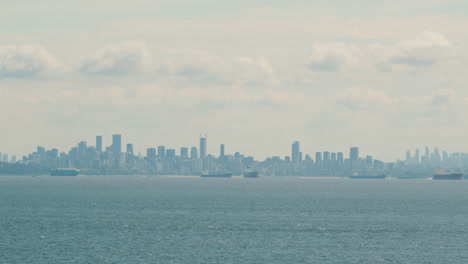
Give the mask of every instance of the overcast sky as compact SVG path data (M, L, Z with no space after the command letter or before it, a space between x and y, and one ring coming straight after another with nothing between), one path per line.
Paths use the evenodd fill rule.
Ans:
M0 151L21 156L34 151L37 145L67 151L82 140L94 146L95 135L103 135L103 145L111 145L111 134L120 133L124 143L134 143L136 150L146 154L146 148L164 145L168 148L198 146L199 133L208 133L208 152L218 156L220 143L225 143L228 155L237 151L261 160L268 156L290 155L292 141L300 140L302 153L314 155L316 151L343 151L347 157L351 146L359 146L361 155L370 154L385 161L393 161L404 156L407 149L439 147L450 152L468 152L468 0L427 0L423 1L381 0L296 0L251 0L247 1L203 0L140 0L126 1L0 0Z

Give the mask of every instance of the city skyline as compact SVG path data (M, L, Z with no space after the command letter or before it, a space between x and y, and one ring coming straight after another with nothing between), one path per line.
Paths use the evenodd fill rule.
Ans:
M111 144L102 146L104 137L100 135L95 136L95 146L84 141L80 141L76 146L68 150L50 149L43 146L37 146L35 151L16 160L16 156L11 156L11 164L8 158L8 154L0 152L2 159L0 163L1 174L46 174L56 168L77 168L82 175L184 175L188 176L203 175L241 175L249 173L261 174L265 176L301 176L324 177L376 177L385 178L387 174L394 178L406 179L415 178L426 178L434 171L446 170L459 172L460 176L468 171L468 153L461 152L449 153L436 147L432 152L427 146L423 152L416 149L413 156L411 149L406 151L404 160L398 160L391 162L385 162L369 153L361 152L359 146L350 147L348 152L318 151L314 154L302 151L300 141L294 141L290 146L290 155L280 156L271 156L263 160L258 160L248 154L239 152L234 149L233 153L226 152L225 143L219 144L219 154L207 152L208 140L207 135L200 134L198 146L191 146L189 156L188 146L180 147L179 151L171 146L163 145L146 148L146 154L134 152L134 144L126 142L120 134L111 134Z
M396 157L392 160L384 160L356 146L350 146L335 150L326 149L304 150L300 147L303 141L296 140L289 146L289 150L284 150L282 154L271 154L265 157L258 158L254 156L231 147L231 151L226 151L226 143L216 143L210 148L214 151L210 151L209 146L213 144L208 144L208 134L200 134L197 142L190 145L182 145L174 147L174 145L161 143L154 145L141 146L135 149L133 142L122 140L122 134L112 134L108 136L108 144L105 143L106 136L100 135L95 135L93 141L80 140L75 144L63 149L53 146L45 146L42 144L38 144L29 152L23 154L2 152L0 145L0 161L5 160L4 155L10 158L8 163L13 156L16 161L20 161L22 157L37 150L37 148L52 149L57 149L59 152L66 151L75 147L79 148L80 144L84 144L88 147L93 147L96 151L101 152L110 151L116 153L130 153L135 156L148 157L150 149L154 151L155 155L159 157L159 153L164 152L163 157L168 149L174 151L174 155L191 157L194 156L193 151L196 151L195 157L203 158L209 155L216 157L221 157L227 155L232 155L237 152L243 155L250 156L259 161L274 157L289 158L292 162L303 161L307 156L312 157L312 160L324 160L326 154L330 160L330 155L341 156L341 160L348 159L352 161L356 161L360 158L364 158L369 155L382 161L388 163L402 161L417 160L419 163L423 157L427 157L429 152L434 151L442 160L442 156L439 152L439 148L444 153L466 153L463 151L448 152L442 148L435 146L431 148L427 145L419 148L402 150L400 156ZM423 155L420 155L420 151L424 150ZM365 153L361 157L359 152ZM348 153L348 155L343 156L343 153ZM189 156L189 149L192 149Z

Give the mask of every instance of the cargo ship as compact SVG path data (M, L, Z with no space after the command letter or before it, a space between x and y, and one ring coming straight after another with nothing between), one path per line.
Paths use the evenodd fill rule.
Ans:
M201 177L206 178L231 178L232 174L233 173L225 173L223 174L201 174Z
M461 173L452 173L448 174L434 174L432 179L435 180L463 180L464 178L463 174Z
M386 179L386 175L352 175L348 177L351 179Z
M50 172L50 176L76 176L78 175L80 171L78 169L68 168L59 168L57 169L52 169Z
M260 173L255 171L251 171L253 172L245 172L243 175L244 178L260 178Z
M432 179L435 180L463 180L464 178L463 174L461 173L448 173L443 170L440 168L438 168L434 174Z

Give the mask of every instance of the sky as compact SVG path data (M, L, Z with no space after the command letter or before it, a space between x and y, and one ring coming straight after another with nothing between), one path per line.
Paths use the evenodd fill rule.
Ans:
M95 135L103 135L103 145L111 145L112 134L122 134L122 143L133 143L137 152L161 145L171 148L198 146L199 134L208 134L208 153L219 155L219 144L225 144L227 155L236 152L262 160L270 156L290 156L292 142L301 141L301 151L312 156L318 151L344 152L348 156L350 147L359 146L361 154L388 161L404 158L406 150L438 147L449 152L468 152L468 16L468 2L460 0L393 1L379 0L319 0L254 0L246 1L204 0L62 1L0 0L0 152L21 156L35 151L37 145L67 151L81 140L95 145Z

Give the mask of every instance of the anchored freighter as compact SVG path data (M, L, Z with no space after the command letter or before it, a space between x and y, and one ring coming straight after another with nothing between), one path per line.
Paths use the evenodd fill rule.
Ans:
M435 180L463 180L464 178L463 174L461 173L448 173L443 170L444 169L438 168L434 174L432 179Z

